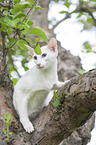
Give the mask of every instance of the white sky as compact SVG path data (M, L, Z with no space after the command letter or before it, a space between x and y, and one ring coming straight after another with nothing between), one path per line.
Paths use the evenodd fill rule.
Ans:
M73 55L78 55L80 56L82 65L84 69L88 71L89 70L93 68L94 68L94 64L96 64L96 54L92 53L88 54L82 53L83 47L83 45L82 45L85 41L89 41L90 43L94 48L95 51L96 49L96 28L91 29L90 31L86 31L80 32L82 29L83 28L83 24L79 23L76 22L76 14L75 14L73 15L72 15L71 19L69 19L63 22L56 27L54 31L58 40L61 42L61 46L68 50L70 50ZM50 5L49 13L48 16L49 20L52 20L54 17L56 20L60 20L64 17L63 14L59 14L60 11L66 11L66 7L65 6L61 4L57 4L53 2ZM75 9L74 8L74 6L72 6L71 10ZM52 25L49 25L49 28L52 28ZM55 21L52 23L54 24L57 22ZM76 3L77 0L75 0Z
M83 45L82 45L85 41L89 41L92 45L95 51L96 51L96 28L94 28L90 31L86 31L80 32L82 30L83 26L81 23L76 23L76 14L74 14L71 18L63 22L56 27L54 31L58 40L61 42L61 46L70 51L73 55L77 55L80 56L82 65L85 70L87 71L96 67L96 54L94 53L82 53ZM59 14L60 11L66 11L66 7L65 6L61 4L57 4L53 2L52 1L49 8L49 12L48 16L49 20L52 20L54 18L59 21L60 20L64 17L63 14ZM91 139L90 143L87 144L90 145L96 145L96 124L95 122L95 126L91 133ZM72 5L71 10L73 10L76 8L73 6ZM52 28L52 25L49 25L49 28ZM57 23L55 22L57 21L53 21L53 24ZM77 0L74 0L74 2L77 2ZM96 123L96 120L95 121Z

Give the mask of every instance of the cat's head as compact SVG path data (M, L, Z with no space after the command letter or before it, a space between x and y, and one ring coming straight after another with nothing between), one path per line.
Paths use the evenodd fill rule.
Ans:
M53 65L54 65L55 61L56 63L56 58L58 54L57 46L57 42L55 38L51 38L51 39L48 44L49 45L41 47L41 55L37 55L34 51L34 49L27 45L26 46L29 50L31 54L34 61L35 62L38 69L43 69L43 70L48 68Z

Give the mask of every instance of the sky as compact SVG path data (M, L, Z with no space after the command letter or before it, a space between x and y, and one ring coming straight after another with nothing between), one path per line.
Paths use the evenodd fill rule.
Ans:
M81 31L83 27L84 26L80 23L77 23L76 20L76 14L75 14L71 17L72 18L65 21L60 24L55 28L54 32L56 35L57 41L58 39L61 43L61 46L65 48L66 50L70 50L70 51L73 55L78 56L81 58L81 62L83 69L85 69L87 71L96 67L96 54L94 53L87 53L87 54L82 52L83 48L83 44L85 41L89 41L91 45L92 45L94 50L96 51L96 28L94 28L89 31ZM66 7L61 3L57 4L58 3L51 2L49 8L48 19L51 20L54 18L55 20L49 26L50 30L51 29L53 24L56 24L56 21L58 21L62 19L63 17L63 15L58 13L61 11L66 11ZM96 145L96 118L95 121L95 126L91 133L91 141L86 145ZM70 11L74 10L75 8L75 6L72 6L70 9ZM74 0L74 3L77 3L78 0Z
M70 51L73 55L80 56L82 65L84 69L88 71L89 70L93 68L96 64L96 54L92 53L86 54L87 53L82 53L83 47L83 45L82 45L85 41L89 41L91 45L92 45L94 50L96 50L96 28L91 29L90 31L86 31L80 32L82 30L83 26L83 24L79 23L76 22L76 14L73 14L71 18L63 22L56 27L54 31L56 35L56 38L61 42L61 46L65 48L66 50L70 50ZM67 11L65 6L61 4L57 4L53 2L51 2L49 10L49 12L48 16L49 20L52 20L54 18L57 20L61 20L63 17L63 15L58 13L63 10ZM74 10L74 6L72 6L71 10ZM52 25L49 25L49 28L52 28ZM54 24L57 22L53 21L53 25ZM76 0L75 1L76 3Z

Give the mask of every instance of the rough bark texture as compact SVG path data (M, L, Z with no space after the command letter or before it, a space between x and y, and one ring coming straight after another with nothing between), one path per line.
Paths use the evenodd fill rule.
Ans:
M0 46L0 144L1 144L5 145L6 143L6 142L2 140L5 138L3 131L4 128L6 127L4 121L3 122L2 117L4 117L5 113L8 112L11 114L13 119L11 120L16 121L15 117L14 116L13 109L14 111L13 107L12 98L13 87L12 82L9 77L8 69L8 65L6 61L6 52L4 50L5 48L3 42L5 38L3 37L5 37L3 32L0 32L0 42L2 42Z
M16 117L16 114L13 108L12 101L12 83L9 77L8 68L4 54L4 44L3 47L0 44L0 101L0 145L8 145L6 144L15 145L33 145L37 144L42 145L50 144L51 145L55 145L61 142L64 138L69 138L64 140L63 144L74 145L74 144L79 145L83 144L83 145L87 143L90 137L89 131L93 128L94 120L94 116L82 127L81 127L76 131L75 129L84 124L92 115L95 110L96 100L96 70L94 70L84 75L74 78L63 88L58 91L58 96L63 96L61 102L60 106L58 108L54 108L53 103L55 100L53 99L49 106L43 110L43 111L40 115L35 121L34 119L34 124L36 129L34 133L30 134L27 134L22 127L19 121L18 117ZM59 52L58 63L58 71L59 79L62 80L70 79L71 78L78 75L78 70L81 69L80 61L79 57L75 57L70 54L70 52L67 52L65 49L61 48L60 43L58 43ZM32 21L34 21L34 26L40 26L45 32L49 39L54 36L54 33L48 29L48 18L47 20L48 7L50 0L46 1L45 1L40 0L40 5L45 8L45 12L37 10L34 15L32 17ZM12 120L10 130L14 133L11 137L12 142L8 143L6 141L6 137L3 132L3 128L5 128L6 127L4 122L1 118L2 116L3 118L6 111L10 112L12 116ZM69 137L68 137L71 133L73 134ZM41 45L43 45L43 42L41 42ZM72 132L75 130L74 134ZM85 135L85 131L86 129L86 133Z
M56 109L53 105L54 100L55 102L55 98L53 98L48 107L43 110L39 117L34 121L34 123L36 131L32 134L32 138L31 141L33 145L37 144L35 143L42 145L49 145L53 144L54 145L58 145L63 139L68 137L74 130L84 124L92 115L96 108L96 70L93 70L81 76L76 77L74 78L63 87L62 88L58 90L57 95L62 97L60 105Z
M78 75L78 70L82 69L81 68L80 61L79 57L75 57L71 55L69 51L64 50L64 48L61 48L59 45L60 51L59 49L58 65L58 74L59 80L63 81L64 80L73 78L73 77ZM85 145L90 141L91 135L90 133L94 127L95 117L94 113L93 116L82 126L73 132L68 138L69 139L65 139L60 145Z

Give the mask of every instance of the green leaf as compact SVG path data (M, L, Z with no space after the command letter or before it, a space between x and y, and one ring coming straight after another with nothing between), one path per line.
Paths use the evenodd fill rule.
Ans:
M12 140L8 138L5 140L9 142Z
M67 2L63 4L68 8L70 7L71 3L72 2Z
M60 11L62 12L58 12L61 14L68 13L67 11Z
M9 42L10 45L13 45L18 40L14 38L12 40L10 36L7 36L7 39L9 39L7 41ZM8 41L9 40L9 41Z
M11 27L7 29L7 32L9 36L11 35L13 31Z
M10 25L8 26L16 27L16 26L15 22L8 17L5 17L5 20L6 24Z
M45 34L41 29L37 28L32 28L29 34L33 34L38 36L42 38L47 44L48 42L47 38Z
M12 8L13 15L22 10L28 8L32 8L33 7L30 2L25 1L15 4L13 10Z
M28 62L25 58L24 59L23 58L21 62L23 69L24 67L25 72L26 71L28 70L28 66L27 68L26 63L28 63Z
M32 4L34 4L36 3L32 0L30 0L28 1Z
M41 53L40 45L38 44L35 48L34 50L37 55L40 55Z
M5 23L4 20L4 18L2 16L0 19L0 23L3 23L1 24Z
M9 15L9 12L5 10L3 13L6 17L7 16Z
M80 75L85 73L85 70L79 70L78 72Z
M7 127L11 126L11 123L7 122L6 121L6 125Z
M4 128L3 130L4 134L6 134L6 130Z
M90 50L85 51L88 53L93 52Z
M55 90L54 90L53 94L54 94L55 99L58 99L58 97Z
M29 38L25 38L31 45L35 45L35 42L34 42L30 39Z
M33 24L33 21L28 21L27 23L31 28Z
M54 107L58 107L60 103L60 100L57 100L53 103Z
M13 85L14 87L18 81L18 79L14 78L12 79Z
M6 112L5 117L7 120L6 122L10 122L12 118L12 117L9 112Z
M35 9L36 11L36 9L43 10L45 9L39 6L36 6Z
M12 133L14 132L11 132L7 134L11 135L14 134Z
M16 27L18 22L20 21L20 18L16 18L15 21L13 18L9 17L5 17L4 20L5 24L12 27ZM9 28L10 28L10 27L9 26Z
M23 17L27 17L28 16L24 14L24 13L20 11L16 14L18 15L15 15L14 19Z
M14 0L14 3L20 3L21 0Z
M28 43L23 40L18 40L17 45L22 49L28 50L27 49L25 45L25 44L28 45L26 44Z
M79 13L77 17L75 18L79 18L83 15L86 15L83 13Z
M27 34L28 33L30 28L28 24L23 22L22 25L17 26L22 30L22 33L23 34ZM21 29L25 29L23 30Z
M88 16L87 21L88 23L92 23L93 19L89 17Z
M42 38L37 38L36 37L35 42L39 42L41 39Z
M88 41L87 41L82 44L86 47L84 48L87 49L89 51L93 50L92 49Z
M91 0L89 1L96 2L96 0Z

